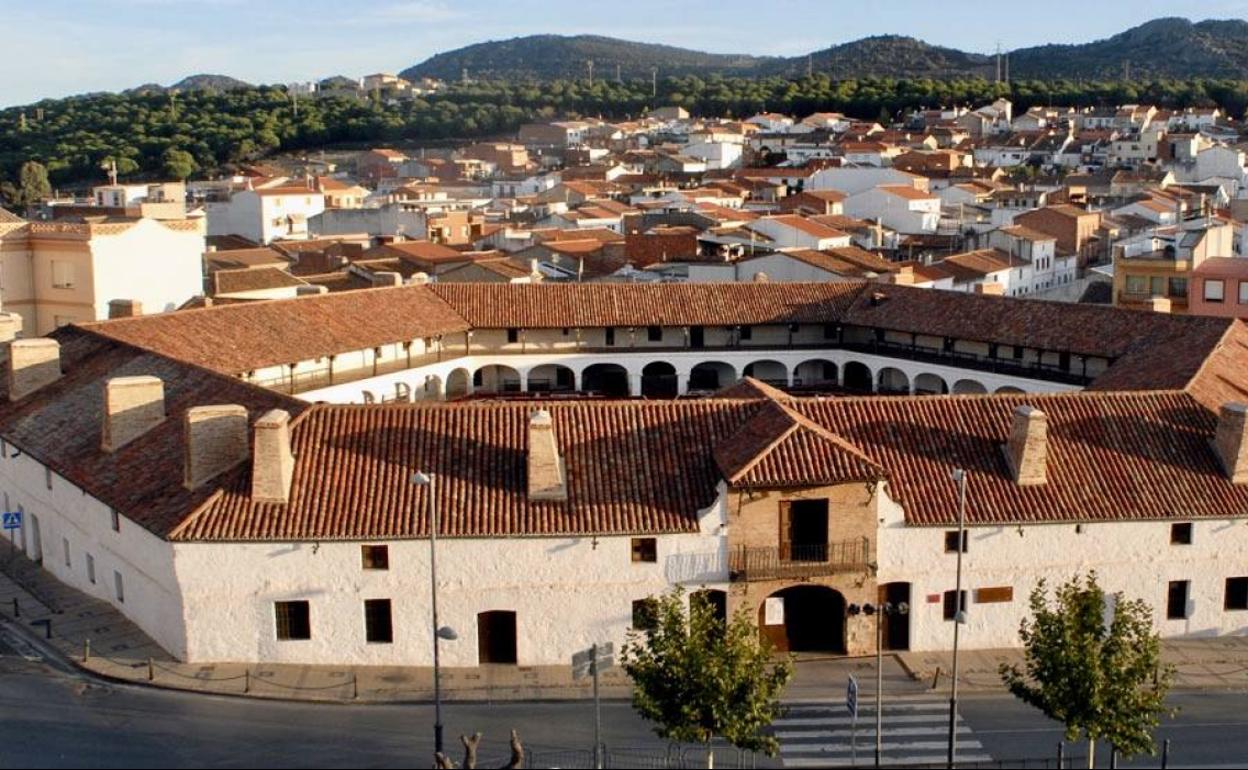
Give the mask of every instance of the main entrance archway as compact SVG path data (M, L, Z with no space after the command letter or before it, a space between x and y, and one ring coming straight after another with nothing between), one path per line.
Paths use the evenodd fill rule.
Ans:
M808 584L794 586L776 591L764 600L759 609L758 621L761 634L773 644L779 652L827 652L844 655L846 649L845 630L846 606L844 598L837 590L824 586Z

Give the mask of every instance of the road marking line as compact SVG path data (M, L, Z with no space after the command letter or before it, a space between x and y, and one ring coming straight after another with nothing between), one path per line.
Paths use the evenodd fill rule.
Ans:
M845 716L843 717L805 718L783 718L774 720L773 726L777 727L796 726L826 726L851 725L854 721L852 717ZM886 716L884 720L886 723L903 724L921 724L925 723L947 725L947 720L943 715L937 716L906 715L902 716ZM874 715L869 718L861 716L857 720L860 725L867 722L874 723ZM964 721L959 714L956 720L960 723Z
M792 747L782 745L780 750L781 754L825 754L850 753L853 749L849 743L840 743L836 744L804 744ZM948 745L948 741L908 741L904 742L884 742L881 750L915 750L932 751L946 749ZM982 749L983 747L978 741L972 740L958 741L959 748L972 749ZM869 751L874 751L874 741L868 744L865 743L857 746L860 754L864 745Z
M936 765L943 766L947 759L946 754L922 754L881 758L881 766L910 765ZM855 765L855 760L845 756L845 758L802 758L782 759L781 764L785 767L846 767ZM986 754L958 754L958 762L993 762L992 757ZM874 759L868 755L865 759L861 754L856 760L857 766L871 765Z
M783 740L825 738L851 738L856 732L851 729L843 730L804 730L775 732L775 738ZM948 725L940 724L933 724L929 727L915 727L889 728L886 723L884 730L884 736L907 737L926 735L948 735ZM860 737L868 737L873 739L875 734L874 724L867 726L860 726L856 734ZM957 727L957 733L962 734L971 733L971 728L965 725Z

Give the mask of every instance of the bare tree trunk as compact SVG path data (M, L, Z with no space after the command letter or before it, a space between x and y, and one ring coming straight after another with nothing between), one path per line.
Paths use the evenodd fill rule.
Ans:
M1096 738L1089 738L1088 761L1088 769L1093 770L1095 767Z

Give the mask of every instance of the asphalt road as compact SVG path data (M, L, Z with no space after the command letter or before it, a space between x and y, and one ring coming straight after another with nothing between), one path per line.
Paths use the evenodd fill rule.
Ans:
M432 745L433 708L425 705L353 706L286 703L187 694L139 687L93 684L73 675L11 656L0 657L0 765L31 767L427 767ZM547 747L591 746L593 731L592 709L587 702L555 703L448 704L444 711L448 744L463 732L483 730L482 766L498 766L507 755L507 733L513 726L540 758ZM1165 722L1158 737L1172 739L1171 767L1248 766L1248 694L1215 692L1175 694L1171 704L1181 709L1176 718ZM961 714L987 753L998 759L1055 757L1061 730L1009 696L969 696L961 699ZM665 747L625 703L611 702L603 705L604 741L614 748L629 747L661 752ZM569 768L581 764L576 755L562 755L558 763ZM1120 765L1157 767L1156 758ZM1067 757L1084 757L1083 748L1070 746Z

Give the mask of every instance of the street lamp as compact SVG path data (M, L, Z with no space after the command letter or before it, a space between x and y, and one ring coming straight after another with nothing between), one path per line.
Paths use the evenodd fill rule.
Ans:
M447 626L439 626L437 598L436 541L439 526L438 509L436 504L434 474L417 471L411 477L411 484L427 487L430 528L431 598L433 645L435 722L434 727L435 753L439 754L443 752L444 746L441 713L440 672L440 640L452 641L459 637L453 629Z
M876 643L877 650L876 659L876 719L874 763L877 768L881 765L882 753L882 697L883 687L882 664L882 624L881 617L886 616L898 616L907 614L909 610L908 604L904 602L894 604L890 602L882 602L877 605L867 603L863 605L851 604L848 608L848 612L852 617L861 614L869 617L874 615L876 623Z
M958 673L958 647L960 626L966 622L966 616L962 599L962 567L965 538L966 487L968 474L964 469L959 468L952 471L951 478L959 487L958 530L956 557L956 575L954 597L955 604L949 721L947 767L951 770L955 767Z

